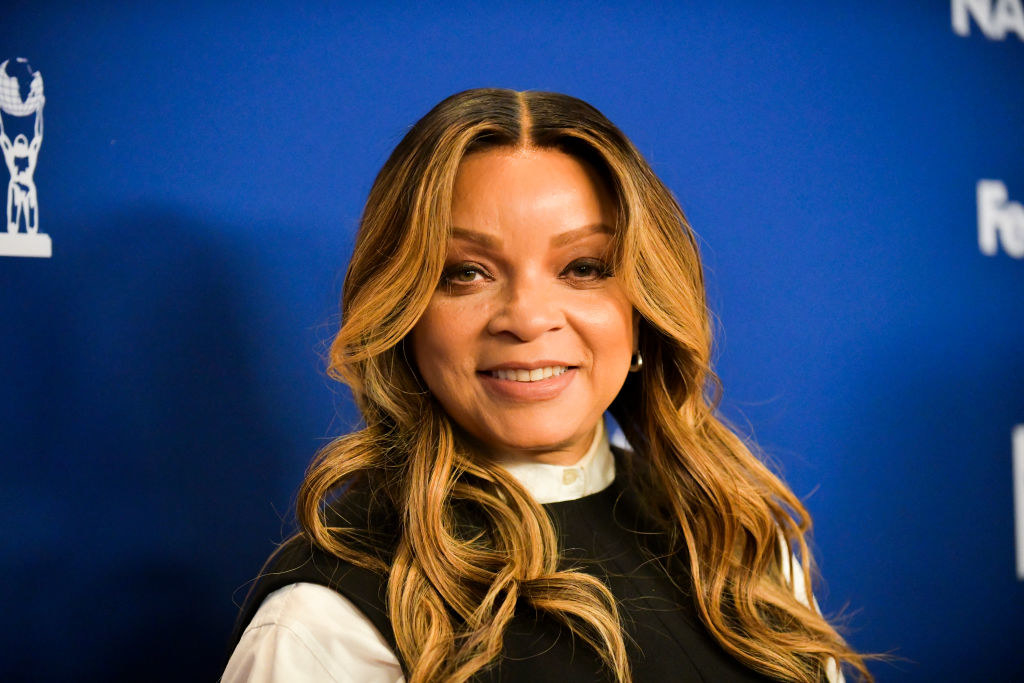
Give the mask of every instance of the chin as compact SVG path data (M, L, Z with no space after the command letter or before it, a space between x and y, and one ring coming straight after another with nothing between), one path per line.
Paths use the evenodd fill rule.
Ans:
M571 443L571 437L567 436L544 436L542 435L535 438L521 438L514 441L505 441L498 443L494 446L509 450L532 451L542 452L561 449Z
M563 449L571 444L578 438L586 438L586 434L580 435L581 431L586 432L590 430L567 429L567 420L559 420L557 424L547 425L540 425L534 424L527 427L521 422L506 429L489 433L482 440L494 449L518 451L536 451L540 452Z

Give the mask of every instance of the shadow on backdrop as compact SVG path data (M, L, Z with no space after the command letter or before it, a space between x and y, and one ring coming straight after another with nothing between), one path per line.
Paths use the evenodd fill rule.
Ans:
M1024 681L1024 651L1014 632L1020 618L1019 585L1014 572L1012 509L1007 509L1011 479L1010 428L1022 413L1020 390L1024 369L1019 349L1013 342L985 348L985 356L969 365L956 361L968 355L973 341L970 327L901 348L888 345L867 349L858 361L869 384L853 388L851 396L876 396L876 401L850 405L847 420L858 437L841 446L846 453L839 476L846 485L843 495L858 498L853 505L862 511L855 519L835 520L835 526L819 525L816 532L841 548L846 538L856 547L857 524L871 525L874 571L855 577L856 568L842 561L831 566L828 580L837 586L861 586L862 594L888 606L886 614L863 612L864 596L851 596L854 628L877 623L873 632L854 631L850 638L863 649L879 648L902 659L870 666L881 681ZM875 469L876 453L900 452L901 456L886 463L885 477ZM971 657L965 654L964 642L985 642L984 650ZM943 617L916 608L924 595ZM995 557L991 548L1006 549Z
M53 260L9 259L0 264L0 320L17 332L0 357L2 384L0 508L6 523L0 547L5 612L3 642L13 646L0 659L3 680L210 680L219 676L238 601L271 545L267 530L281 528L269 501L275 502L290 443L275 406L288 392L268 383L257 362L262 330L251 286L260 275L226 236L245 232L190 219L168 208L150 207L51 230L60 237Z

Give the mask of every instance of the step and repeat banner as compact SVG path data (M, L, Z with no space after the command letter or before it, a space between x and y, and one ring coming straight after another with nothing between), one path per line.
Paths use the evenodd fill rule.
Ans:
M718 329L717 368L726 389L721 411L755 438L814 515L825 612L843 615L854 646L899 658L873 667L881 681L1010 680L1024 676L1024 14L1021 0L662 3L333 3L271 0L265 3L7 3L0 14L0 135L7 183L0 240L0 598L3 611L0 680L209 680L219 675L236 606L269 550L291 529L294 494L313 452L359 419L348 396L323 375L323 351L338 322L338 295L361 207L376 172L409 126L441 98L468 87L491 86L568 92L595 104L627 133L678 197L699 235Z

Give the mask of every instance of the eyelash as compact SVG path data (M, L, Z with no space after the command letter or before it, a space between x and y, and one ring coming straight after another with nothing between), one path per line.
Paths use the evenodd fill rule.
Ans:
M605 279L612 276L612 271L609 265L598 259L583 258L572 261L562 272L561 277L576 268L586 267L591 269L592 275L577 276L578 279L584 282L592 282ZM460 273L475 272L487 276L486 270L477 264L468 262L456 264L444 270L441 277L441 284L452 287L475 285L475 281L459 281L455 279Z
M604 279L612 275L611 267L606 263L600 260L583 258L584 259L578 259L569 264L566 271L577 267L584 266L591 268L596 275L595 279Z

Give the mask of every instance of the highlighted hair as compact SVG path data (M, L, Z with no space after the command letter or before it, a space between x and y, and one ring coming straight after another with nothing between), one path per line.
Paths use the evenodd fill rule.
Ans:
M642 320L639 338L645 370L630 375L610 409L636 451L627 464L627 474L647 505L647 515L665 532L674 556L687 563L695 605L706 628L726 651L752 669L781 680L818 681L832 660L870 677L861 657L812 606L812 581L807 581L801 601L788 584L780 536L797 551L810 578L814 564L805 539L811 525L806 509L786 487L716 415L718 384L710 366L712 333L696 239L678 204L626 137L596 109L578 99L554 93L477 89L447 97L412 127L385 163L370 191L344 284L342 327L331 345L328 373L350 387L366 426L325 446L311 465L299 493L298 516L304 533L325 549L346 561L387 574L389 616L411 683L439 680L465 681L500 657L503 634L520 600L564 623L596 651L619 682L632 680L615 599L601 581L583 572L560 570L557 539L550 518L514 478L498 466L472 457L463 445L459 429L423 387L403 341L423 313L440 279L449 237L452 190L458 166L465 154L491 148L541 147L560 150L590 165L605 181L617 207L612 267ZM337 496L363 491L365 523L330 527L326 510ZM396 523L399 537L377 538L382 519ZM467 509L483 526L460 524Z

